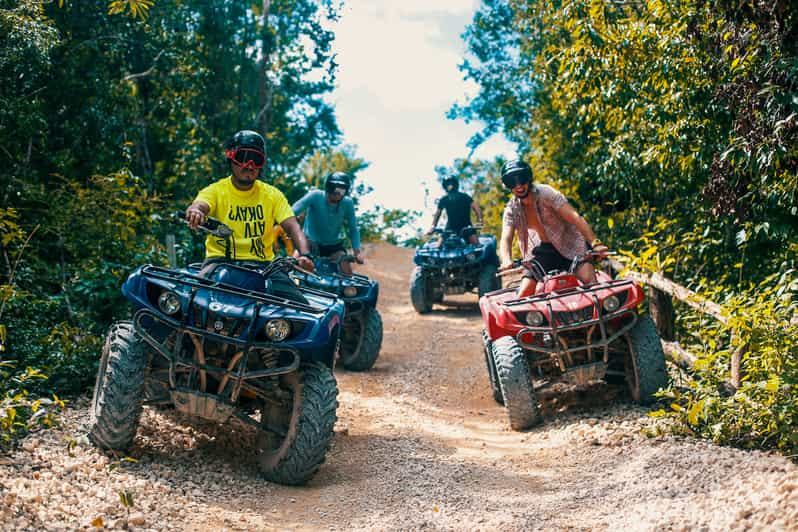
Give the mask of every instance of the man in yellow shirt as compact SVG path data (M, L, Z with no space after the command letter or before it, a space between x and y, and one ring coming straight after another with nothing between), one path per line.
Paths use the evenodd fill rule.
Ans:
M203 223L208 216L218 219L233 230L231 245L227 248L225 239L209 234L206 239L206 262L235 261L269 262L274 259L273 245L274 239L273 226L277 222L290 237L301 254L298 259L300 267L313 271L313 261L309 258L310 250L308 243L285 196L276 188L258 179L266 161L266 147L264 138L254 131L245 130L235 133L227 144L225 154L230 163L231 175L215 182L201 190L186 211L186 219L192 229Z

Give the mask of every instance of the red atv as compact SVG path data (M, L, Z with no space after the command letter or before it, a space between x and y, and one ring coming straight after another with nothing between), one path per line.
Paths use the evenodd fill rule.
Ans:
M541 421L536 395L558 384L581 386L600 381L616 384L625 382L633 400L644 404L654 401L653 393L667 384L665 361L660 339L650 315L642 313L645 296L640 286L629 280L613 279L603 271L597 271L597 284L585 285L572 273L583 257L577 257L567 272L549 272L541 276L533 295L521 298L517 295L517 281L506 288L486 294L478 301L485 325L483 337L487 367L494 398L506 408L512 429L523 430ZM536 263L518 262L516 266L497 275L517 274L534 267Z

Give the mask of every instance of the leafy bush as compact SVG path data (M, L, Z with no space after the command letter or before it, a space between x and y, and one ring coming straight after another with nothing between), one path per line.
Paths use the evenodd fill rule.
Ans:
M0 361L0 449L7 445L15 439L25 435L28 431L38 426L53 426L57 420L57 411L64 408L65 403L55 395L50 399L43 398L37 399L31 399L29 393L30 383L48 379L45 375L34 369L29 367L23 372L14 371L16 367L14 363L6 361Z
M754 448L773 448L793 456L798 454L798 346L798 321L796 317L798 285L798 276L794 270L788 270L781 274L772 276L744 294L730 297L724 305L724 312L728 317L727 324L716 322L700 332L703 338L732 338L725 346L713 341L692 348L699 349L701 354L694 373L684 387L675 387L662 394L672 401L670 409L656 414L678 420L678 431L708 438L718 443ZM733 351L742 349L740 388L730 393L727 382L730 377L730 361Z

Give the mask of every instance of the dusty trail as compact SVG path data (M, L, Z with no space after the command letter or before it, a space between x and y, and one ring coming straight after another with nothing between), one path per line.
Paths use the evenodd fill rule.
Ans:
M550 405L545 424L525 434L508 430L504 411L490 396L481 349L481 322L474 296L464 296L421 317L409 305L408 286L413 251L379 244L368 250L367 265L359 270L381 281L380 307L385 326L385 339L378 364L368 373L337 372L340 405L334 445L318 475L304 488L289 488L261 481L250 458L251 440L232 426L197 428L172 415L146 410L132 455L138 462L113 460L96 451L80 434L87 417L86 400L71 409L62 428L28 436L21 449L0 464L0 529L72 529L88 527L99 517L105 527L167 530L380 529L514 530L521 529L635 530L684 529L795 529L798 522L798 468L785 458L716 447L705 443L667 437L647 438L642 430L654 427L643 409L598 395L587 399L594 407L567 408L564 404ZM133 493L134 504L129 513L120 503L119 490ZM70 452L68 441L78 441Z

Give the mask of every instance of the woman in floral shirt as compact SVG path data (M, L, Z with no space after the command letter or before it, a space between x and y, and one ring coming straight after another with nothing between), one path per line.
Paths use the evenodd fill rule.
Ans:
M532 262L533 266L524 276L519 291L519 297L524 297L533 293L537 281L547 272L554 270L567 271L575 257L584 255L590 249L601 254L608 250L598 239L585 219L575 211L562 193L547 185L533 184L531 168L522 160L511 160L502 167L501 179L506 188L510 189L513 195L504 210L500 248L501 268L506 269L512 265L511 253L513 238L517 234L520 249L524 260ZM595 268L586 261L579 264L575 273L581 281L588 284L596 282Z

